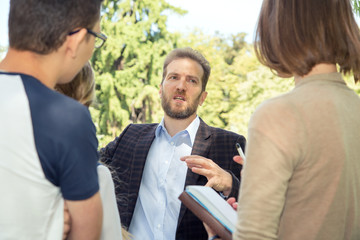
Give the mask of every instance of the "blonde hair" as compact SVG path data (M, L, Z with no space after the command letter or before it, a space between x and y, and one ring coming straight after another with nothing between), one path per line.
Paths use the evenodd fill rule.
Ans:
M57 84L54 89L78 101L82 104L88 107L91 105L95 98L95 82L94 73L92 67L88 61L84 66L71 82L64 84Z
M122 239L125 240L131 240L133 239L133 235L128 232L123 226L121 230L122 232Z

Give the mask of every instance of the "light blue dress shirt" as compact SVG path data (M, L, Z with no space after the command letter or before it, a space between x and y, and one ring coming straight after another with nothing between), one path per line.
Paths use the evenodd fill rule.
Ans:
M200 124L200 120L197 116L192 123L184 130L171 137L165 128L163 119L155 131L155 138L150 148L145 164L139 192L132 220L130 224L129 231L136 240L145 240L149 239L164 240L168 240L175 239L176 230L177 226L181 203L178 197L183 191L186 177L187 169L186 163L180 160L180 157L190 155L197 131Z

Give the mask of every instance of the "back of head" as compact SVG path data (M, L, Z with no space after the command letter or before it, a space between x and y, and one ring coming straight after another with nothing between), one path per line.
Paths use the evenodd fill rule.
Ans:
M354 72L355 81L360 73L360 32L354 18L351 5L350 0L264 0L261 10L256 33L255 50L260 61L265 65L276 71L279 74L305 76L317 64L322 63L339 64L341 72L346 73Z
M163 82L167 73L167 66L173 61L177 59L187 58L195 61L200 64L204 72L202 80L202 91L205 91L208 80L210 75L211 69L211 68L209 63L202 54L197 51L196 51L189 47L185 47L187 48L179 48L175 49L169 53L164 62L163 69L163 77L162 82Z
M57 84L54 89L78 101L85 106L89 107L93 101L95 97L95 83L94 74L91 66L88 61L84 67L81 70L74 78L71 82L64 84Z
M23 50L35 52L41 54L47 54L59 48L64 42L68 34L76 28L92 28L99 19L100 9L102 0L10 0L10 9L8 25L9 33L9 41L10 47L19 50Z

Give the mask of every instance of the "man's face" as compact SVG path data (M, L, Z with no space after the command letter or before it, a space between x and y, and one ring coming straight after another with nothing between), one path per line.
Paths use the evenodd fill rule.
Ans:
M82 29L82 34L80 40L78 39L77 38L78 42L77 48L72 52L76 52L71 56L71 61L68 62L64 75L57 83L61 83L61 84L70 82L82 68L85 64L91 57L94 49L95 42L95 38L93 35L87 34L86 29ZM95 32L100 32L100 19L94 26L92 30ZM78 38L81 33L79 32L69 37Z
M80 49L79 56L79 62L81 62L80 67L81 65L80 69L84 66L86 62L90 59L93 53L94 49L95 42L95 38L94 36L90 34L86 34L84 38L83 45L82 44L83 49ZM94 32L100 32L100 19L99 19L92 29Z
M191 117L195 117L198 106L203 104L208 92L202 91L202 84L203 70L200 64L190 58L174 59L166 68L167 72L163 82L160 86L159 94L160 94L163 109L166 115L175 119L185 119Z

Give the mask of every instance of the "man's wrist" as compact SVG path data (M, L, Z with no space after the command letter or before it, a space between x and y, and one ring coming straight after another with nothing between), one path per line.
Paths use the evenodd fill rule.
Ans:
M225 196L229 197L232 191L233 183L233 177L231 173L230 172L226 170L225 173L226 171L226 176L225 185L222 191L223 195Z
M220 236L219 235L215 235L211 237L210 236L208 240L213 240L220 239Z
M229 195L226 196L221 190L219 193L219 195L225 200L227 200L229 197Z

